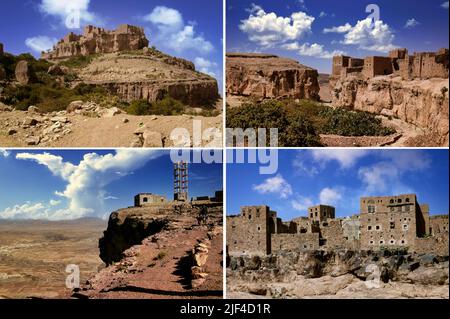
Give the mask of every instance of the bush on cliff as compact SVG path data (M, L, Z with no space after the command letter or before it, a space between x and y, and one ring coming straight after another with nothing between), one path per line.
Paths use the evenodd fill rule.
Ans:
M241 107L227 110L227 128L241 128L244 130L248 128L252 128L256 130L259 128L264 128L268 129L273 128L278 128L278 145L283 147L300 146L320 146L320 142L319 137L314 127L311 122L300 114L291 114L286 109L283 103L275 101L267 101L260 104L245 104ZM268 146L270 136L269 131L266 131L267 144Z
M83 68L90 64L92 61L97 55L90 55L88 56L75 56L61 62L60 61L60 65L65 66L71 68Z
M278 128L279 140L279 146L320 146L320 141L319 134L331 134L345 136L385 136L395 133L395 130L383 126L381 120L372 114L364 112L356 112L343 109L335 109L313 101L306 100L296 101L291 100L275 101L273 100L260 103L248 103L244 104L240 107L227 109L227 128L234 128Z
M185 110L185 106L179 101L169 97L151 103L146 100L134 100L126 110L129 114L136 115L176 115L183 114Z
M323 134L333 134L345 136L387 136L395 133L394 129L383 126L381 119L377 118L372 114L364 112L353 112L343 109L336 109L329 108L322 110L319 114L319 116L325 118L326 122L321 130Z

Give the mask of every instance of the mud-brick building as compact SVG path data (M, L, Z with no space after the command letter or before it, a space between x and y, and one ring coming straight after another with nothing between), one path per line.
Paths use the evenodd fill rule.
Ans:
M141 193L134 196L134 206L137 207L148 206L146 205L162 204L167 203L167 199L166 197L162 195L158 195L150 193Z
M361 242L362 249L372 249L387 246L414 246L415 238L424 236L429 228L429 210L428 205L419 205L416 195L412 194L404 194L406 195L377 197L364 197L360 199Z
M332 75L332 79L344 78L350 75L359 75L368 79L378 76L387 75L400 76L407 80L418 79L441 78L449 78L449 50L444 48L434 52L417 52L411 55L406 48L389 51L389 56L369 56L362 59L345 56L333 56Z
M228 253L233 254L269 254L284 251L321 250L351 249L356 250L407 249L409 251L434 253L441 255L448 255L448 238L449 234L448 215L430 216L428 204L419 204L416 194L404 194L396 196L364 197L360 199L360 213L344 218L335 218L335 207L324 205L319 205L308 208L308 216L295 218L289 222L284 222L267 206L243 206L239 215L227 217L227 237Z

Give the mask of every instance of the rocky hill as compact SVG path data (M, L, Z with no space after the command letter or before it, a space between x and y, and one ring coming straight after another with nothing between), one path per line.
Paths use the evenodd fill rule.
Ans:
M425 80L416 80L404 81L401 77L385 76L380 76L370 79L363 79L357 76L349 76L344 78L331 81L332 106L347 108L354 110L363 111L395 118L423 129L430 137L430 143L436 146L448 146L449 142L449 86L448 79L440 79L436 78Z
M83 35L69 34L55 46L53 50L42 54L43 59L37 60L29 54L14 55L1 51L0 56L0 146L107 147L164 147L175 146L170 137L172 129L183 128L192 133L194 120L201 121L203 129L212 128L220 132L222 128L222 104L216 79L195 70L195 66L192 62L165 54L153 47L149 48L143 29L138 27L123 25L112 31L90 26L86 27ZM213 146L221 146L221 138L217 138L220 143ZM204 140L202 146L212 142Z
M227 293L230 298L367 298L449 298L448 286L449 282L449 256L437 256L430 254L408 254L404 252L380 251L376 252L368 251L337 250L331 251L284 252L268 256L234 256L228 258L227 265ZM374 281L373 275L380 279Z
M258 99L278 99L287 98L319 100L319 91L318 74L317 70L304 66L294 60L267 54L237 53L227 53L226 58L226 74L227 78L226 87L226 91L228 95L246 96Z
M102 299L129 298L222 298L222 250L223 246L222 215L222 203L211 204L208 208L208 219L200 224L197 219L199 210L196 205L169 203L164 205L122 209L111 214L107 229L99 242L100 256L108 266L92 278L80 289L74 290L72 298L98 298Z

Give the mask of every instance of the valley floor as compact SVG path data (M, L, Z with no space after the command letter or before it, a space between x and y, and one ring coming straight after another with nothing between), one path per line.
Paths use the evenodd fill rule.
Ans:
M82 283L96 273L103 263L99 257L98 240L106 226L106 221L93 219L67 222L19 221L14 222L0 221L0 298L68 298L72 289L66 288L66 278L70 274L66 272L66 266L70 264L78 264L80 271L80 282Z

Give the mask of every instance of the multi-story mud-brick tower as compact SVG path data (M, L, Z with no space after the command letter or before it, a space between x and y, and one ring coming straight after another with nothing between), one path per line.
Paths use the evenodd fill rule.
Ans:
M177 201L188 201L188 164L182 161L174 164L174 200Z

